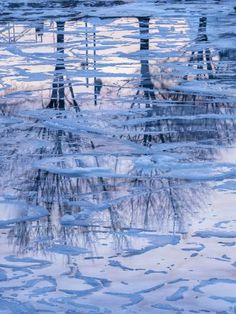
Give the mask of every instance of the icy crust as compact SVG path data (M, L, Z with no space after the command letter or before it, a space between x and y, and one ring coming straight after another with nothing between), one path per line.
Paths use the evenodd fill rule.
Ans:
M168 0L164 1L157 1L158 8L152 1L146 1L138 0L140 1L126 0L122 1L110 0L103 1L95 0L83 1L77 0L66 3L62 1L43 1L39 3L35 1L29 0L22 2L8 0L1 4L1 9L5 16L20 20L25 19L24 12L28 12L28 19L30 20L33 18L37 19L38 15L38 11L40 11L40 17L49 18L54 16L72 18L75 16L81 16L108 17L127 16L127 12L129 16L140 16L140 12L142 12L142 16L173 16L174 11L176 18L179 9L182 14L178 14L182 17L185 14L196 14L204 10L209 14L217 13L213 10L217 8L220 13L223 11L229 12L229 6L234 4L232 0L224 1L216 6L215 6L215 1L211 0L207 4L203 1L191 1L185 4L173 3L170 4Z
M236 265L235 172L235 17L234 0L212 1L130 1L125 4L118 1L29 1L5 1L0 2L2 42L0 51L2 66L0 72L1 114L0 122L1 140L0 166L2 171L0 190L3 195L0 199L0 313L129 313L187 313L235 314ZM51 103L61 106L63 110L51 109Z
M232 163L216 162L200 162L202 163L193 162L189 163L181 161L181 156L178 160L175 155L160 153L158 155L154 154L150 156L133 157L129 156L122 156L118 152L114 155L96 154L96 153L88 155L85 154L62 157L57 157L41 159L40 161L34 162L33 167L39 169L64 176L73 177L102 177L107 178L111 177L116 178L142 178L146 177L159 178L173 178L194 181L219 181L232 178L236 175L236 164ZM106 165L110 165L110 167L105 167Z
M50 225L38 224L38 231L31 234L31 240L28 245L36 248L38 244L46 248L36 257L31 256L32 249L22 257L15 255L5 255L0 258L0 277L1 285L0 290L1 296L0 303L2 311L13 313L18 308L21 313L51 311L57 310L62 312L71 311L82 313L138 313L141 307L147 313L159 312L168 313L200 313L204 311L233 313L235 302L235 296L236 278L232 275L235 268L236 255L233 249L234 245L236 223L232 216L234 208L233 203L228 204L226 213L222 213L220 204L211 213L210 204L206 213L207 219L198 218L194 223L189 233L185 235L175 234L161 234L155 231L128 228L114 231L110 228L92 227L85 227L81 229L68 225L63 229L62 236L58 232L58 238L52 238L54 231L49 238L43 238L42 228L50 229ZM89 212L92 207L90 203L83 202L79 203ZM222 192L216 192L214 199L218 203L217 198L222 199ZM28 234L35 230L37 225L33 224L27 231ZM230 194L224 198L224 202L231 198L235 199L234 195ZM63 219L68 222L72 219L69 214ZM6 239L1 233L1 246ZM101 205L100 214L105 209Z
M37 220L48 215L48 211L44 208L40 206L36 206L30 205L25 202L8 196L9 197L0 197L0 227L2 227L18 223L20 222Z
M218 218L213 212L206 222L200 220L194 225L194 229L207 227L215 231L213 242L207 238L196 237L196 232L186 238L175 235L159 235L155 232L133 229L128 229L121 232L112 232L108 231L97 232L96 247L94 251L91 246L86 248L54 243L43 258L22 257L11 255L1 258L0 267L0 276L1 284L0 291L2 295L0 301L1 309L13 314L17 306L20 313L30 312L34 313L57 310L62 312L73 311L81 313L138 313L141 307L147 313L182 313L200 313L204 311L234 313L236 278L228 275L233 273L236 256L233 249L224 245L232 243L227 236L222 240L221 228L225 226L235 225L232 219L221 220L221 210L217 211ZM47 271L48 275L43 275L42 270ZM72 234L72 229L68 232ZM61 239L61 243L66 240Z
M108 0L104 1L96 0L83 1L79 0L67 1L52 1L44 0L39 3L39 2L32 0L27 0L23 2L15 0L15 1L8 0L3 3L1 3L0 8L3 14L3 19L10 16L13 19L20 20L24 20L26 19L31 20L41 18L53 18L56 16L59 18L66 18L71 19L76 16L87 15L91 12L95 12L97 7L101 7L104 11L105 9L110 7L119 6L130 1ZM108 15L111 10L108 10ZM27 17L25 16L27 11Z
M70 168L66 168L65 163L66 165L67 159L64 157L60 158L53 158L39 161L34 163L35 168L65 176L76 177L114 177L116 173L113 173L111 169L103 167L76 167L72 165ZM79 165L79 159L77 160L75 158L75 164L77 162ZM63 166L57 166L57 164L61 165Z

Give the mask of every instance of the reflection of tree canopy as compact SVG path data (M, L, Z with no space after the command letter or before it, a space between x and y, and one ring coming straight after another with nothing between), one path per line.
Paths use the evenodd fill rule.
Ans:
M67 245L78 245L81 233L85 245L93 249L92 242L97 232L105 226L109 227L109 231L118 231L124 228L139 228L170 231L185 232L185 219L200 206L202 195L201 185L193 187L184 180L161 178L156 171L147 175L142 170L134 168L130 174L131 179L113 178L79 178L61 175L41 170L30 170L24 173L24 180L15 186L19 193L19 197L25 199L28 203L43 206L49 210L50 216L39 222L27 222L18 224L11 230L16 246L20 246L23 252L33 239L35 249L40 250L46 247L56 239ZM89 162L77 156L78 151L85 151L89 148L88 141L84 141L80 136L75 136L70 133L62 131L49 131L44 128L40 130L40 135L44 140L48 139L54 146L37 150L34 155L42 159L46 156L57 157L65 156L72 153L77 164L91 167L91 161L97 167L109 167L114 170L122 164L122 155L110 159L96 156L96 140L90 143L90 151L95 152L91 154ZM58 219L66 214L78 216L78 224L83 226L71 228L60 226ZM95 209L89 215L88 220L83 218L84 207L83 203L93 205ZM127 246L127 242L121 239L118 233L115 242L118 248L123 243ZM44 242L35 240L44 236L48 237ZM16 170L21 166L18 159ZM96 220L103 221L98 227ZM101 210L96 209L102 206ZM63 163L59 163L63 168Z
M128 228L162 229L165 222L167 231L173 230L179 232L185 231L185 223L187 216L196 210L201 204L204 192L201 185L193 186L186 180L180 180L172 178L163 178L161 170L157 167L147 175L146 170L134 167L128 179L95 177L89 178L80 178L65 176L42 170L31 170L24 172L24 180L15 183L20 195L30 203L43 206L49 210L50 216L43 221L43 228L39 223L31 222L16 224L12 231L16 238L16 244L24 249L29 243L31 239L47 235L52 243L55 238L60 240L67 245L77 245L82 233L89 242L90 235L94 236L97 230L105 225L112 231L117 231ZM125 118L124 124L119 117L125 128L125 138L140 144L140 150L144 146L151 146L156 143L161 144L200 142L211 139L221 144L229 140L228 131L235 128L234 119L216 119L211 117L233 113L233 107L219 97L207 96L197 93L177 91L163 85L160 91L156 86L156 82L151 73L149 59L140 57L140 83L131 107L133 115ZM35 160L47 157L61 157L69 154L74 156L75 162L82 166L78 153L88 151L93 157L93 164L97 167L109 166L115 172L118 163L122 163L122 156L117 155L115 162L110 156L105 160L96 156L96 138L92 141L88 138L76 135L62 130L54 131L49 130L45 127L37 126L37 120L34 127L24 130L30 136L35 133L36 137L49 142L50 146L45 145L34 152ZM47 108L65 109L66 98L65 89L67 83L72 101L67 101L76 108L78 107L71 83L65 76L64 43L64 22L57 22L57 56L51 98ZM195 67L199 70L206 70L208 74L203 76L196 74L195 80L215 80L215 74L210 74L213 70L211 52L208 46L206 31L207 19L202 16L199 20L198 34L196 38L196 44L188 59L189 67ZM83 215L83 202L88 202L94 205L94 211L90 214L95 218L102 218L102 223L98 228L94 228L88 219L88 225L72 228L60 226L58 221L64 214ZM149 52L149 17L139 18L140 46L140 51ZM194 149L188 147L189 151L185 158L189 161L210 159L214 157L215 149L206 149L198 147ZM25 164L24 156L15 153L15 158L11 170L12 174ZM100 204L107 204L102 211L95 211ZM43 242L36 242L37 250L44 247ZM83 159L83 167L92 166L89 162ZM191 78L184 76L180 85ZM58 161L61 167L65 166L62 162Z

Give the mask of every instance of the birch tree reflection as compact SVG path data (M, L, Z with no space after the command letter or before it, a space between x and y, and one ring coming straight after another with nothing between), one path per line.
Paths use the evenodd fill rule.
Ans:
M196 50L193 50L189 61L190 66L195 67L200 73L196 75L196 79L198 80L205 79L214 79L214 63L211 50L208 46L207 24L207 18L208 17L204 16L199 18L199 22L198 33L195 42L197 46ZM188 76L186 76L185 79L188 79Z
M67 85L71 99L67 99L68 103L72 106L77 110L80 110L77 102L75 96L72 84L69 78L66 76L65 59L64 37L65 23L64 21L56 21L57 33L57 39L56 43L57 47L56 51L57 55L54 78L52 85L52 90L51 99L47 107L48 108L63 110L65 109L66 102L66 98L65 89Z
M150 65L151 59L148 54L150 37L149 31L150 25L150 17L139 18L140 50L140 84L137 89L134 99L130 106L134 113L132 116L128 115L126 121L122 121L126 135L121 136L143 145L150 147L155 144L173 143L193 141L214 140L218 142L230 142L231 140L228 136L229 130L235 127L235 120L231 117L219 120L210 118L212 114L217 115L228 114L229 116L234 114L234 106L223 97L208 96L206 93L186 91L182 87L186 81L206 81L210 82L216 78L217 70L220 66L214 58L215 52L210 49L208 40L207 29L207 17L203 16L199 20L196 38L190 47L180 61L183 63L187 61L187 67L193 69L193 74L183 75L182 79L174 88L168 85L164 82L159 82L160 76L151 74L155 72L155 65ZM204 148L200 149L190 158L200 159L205 158L214 157L216 150L208 151L209 157ZM222 61L226 52L220 52L219 55ZM128 135L130 131L133 135ZM161 68L161 62L158 66Z
M147 56L145 57L145 53L146 51L148 56L149 46L149 26L150 18L146 17L142 17L144 18L139 18L140 41L140 51L142 52L142 56L144 56L144 58L141 57L140 64L141 62L141 79L140 88L143 89L144 93L144 97L147 101L146 105L146 109L151 107L151 103L150 102L154 101L156 98L154 90L154 85L151 78L149 62L149 57Z

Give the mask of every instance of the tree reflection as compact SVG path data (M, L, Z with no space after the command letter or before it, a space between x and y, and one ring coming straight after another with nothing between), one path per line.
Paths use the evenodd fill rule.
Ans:
M139 18L140 40L140 69L141 81L131 106L134 114L128 116L126 121L121 123L124 125L127 135L121 136L138 143L150 147L154 144L175 143L181 142L213 140L219 143L226 142L231 142L229 132L235 124L234 118L212 119L212 115L218 116L223 114L234 115L234 106L223 97L219 96L208 96L200 91L192 92L186 92L180 88L186 81L203 80L214 80L217 64L213 65L213 59L212 52L209 47L207 32L207 17L200 17L196 39L193 46L190 50L190 57L187 53L188 66L197 70L197 75L185 75L174 89L169 86L164 82L159 83L159 76L155 76L151 74L150 59L148 55L149 45L149 29L150 19L146 17L144 18ZM191 158L207 158L205 148L196 150L196 156L191 155ZM215 149L208 151L209 156L213 157ZM226 52L220 52L220 58L223 59ZM144 111L136 110L143 107ZM129 135L130 132L136 135Z
M69 90L69 91L71 95L72 101L68 100L70 105L72 105L75 109L79 110L79 107L77 101L75 100L75 96L72 85L68 77L67 79L65 75L66 74L65 63L64 56L65 58L64 41L64 34L65 22L59 21L57 23L56 21L57 29L57 60L56 62L54 78L52 86L52 92L51 99L48 105L47 104L47 108L51 108L63 110L65 109L65 85L67 82Z
M144 91L144 96L147 101L152 101L156 99L156 98L154 90L154 85L151 78L149 63L149 58L145 56L143 60L142 57L140 61L141 65L141 82L140 86ZM148 52L149 50L149 24L150 18L146 17L142 18L139 18L140 39L140 51L145 52L145 51ZM146 103L146 108L150 108L150 102ZM145 55L144 53L142 54Z
M77 135L62 129L53 130L41 125L40 121L35 121L35 126L25 130L31 137L34 132L36 138L50 143L34 151L35 160L46 158L54 158L57 167L63 169L67 167L96 168L111 168L115 177L105 177L93 174L89 177L81 177L59 174L49 171L31 168L23 174L24 180L15 183L19 197L25 199L29 203L42 206L48 209L49 217L39 222L30 222L18 223L10 230L10 237L20 252L24 252L33 245L35 251L45 251L57 241L68 246L85 246L96 252L95 242L99 233L114 236L114 242L118 250L122 251L123 246L129 246L129 242L122 230L137 228L154 230L160 233L187 233L187 223L189 216L199 209L204 201L207 185L193 184L186 179L166 178L154 157L153 147L160 147L160 153L168 154L174 152L187 162L213 160L218 150L213 146L205 148L204 143L211 140L218 144L230 143L229 130L235 130L234 118L222 119L213 119L211 115L232 114L232 108L219 97L207 96L200 93L186 92L179 89L188 80L211 80L215 79L212 55L208 47L207 26L207 17L200 17L195 44L187 58L187 64L201 72L195 76L184 75L175 90L161 82L161 88L157 87L157 77L152 76L151 59L148 53L150 44L150 17L139 17L138 22L140 41L140 79L134 100L130 105L132 115L125 115L124 136L112 134L114 140L127 139L140 145L140 153L131 157L132 168L127 168L127 155L117 152L111 152L109 146L111 138L105 135L101 146L98 136L90 133ZM75 109L79 110L71 82L66 76L65 57L65 22L57 20L57 57L50 101L46 108L64 110L66 106L66 94L65 89L67 85L72 100L67 100ZM103 85L102 81L94 76L94 104L97 105L97 98ZM147 170L144 165L139 167L134 163L142 155L148 158L153 167ZM61 223L61 218L67 215L75 217L74 226L66 226ZM24 161L20 156L18 161L11 169L12 173L24 167ZM122 169L127 177L117 176L118 169ZM58 122L68 117L63 114L57 116ZM150 155L142 153L143 147L149 148ZM101 154L100 146L110 152ZM226 52L221 52L221 59L225 58ZM162 144L166 148L161 150ZM194 148L191 143L197 144Z
M126 229L141 228L145 230L156 230L160 232L175 232L186 233L186 219L201 206L204 195L202 184L193 186L185 180L169 179L161 177L161 169L148 174L143 169L134 167L129 174L130 178L125 179L119 178L92 177L88 178L65 176L42 170L31 170L25 177L25 182L21 182L20 187L16 185L19 192L19 197L25 199L28 203L42 206L48 209L49 216L38 222L17 223L10 232L10 238L19 252L25 252L33 246L35 251L42 251L47 254L48 248L56 242L69 246L81 246L89 248L95 254L96 250L95 243L96 236L102 232L108 236L113 235L113 241L118 252L129 246L129 239L119 231ZM49 155L54 158L72 155L76 164L81 167L110 167L115 173L124 163L121 156L108 157L96 156L97 145L96 140L90 141L90 158L81 158L78 152L89 150L88 141L64 131L51 131L44 129L41 135L55 145L50 149L41 149L36 153L42 158ZM76 218L74 227L65 226L60 224L60 218L67 214L72 215ZM57 165L63 168L67 165L58 159ZM93 210L86 212L87 206ZM97 221L101 221L98 225Z
M214 79L214 70L212 54L210 49L208 46L207 25L207 17L204 16L199 18L199 23L198 32L196 40L196 44L200 46L196 51L192 51L190 60L189 64L193 67L196 65L196 69L201 70L202 73L198 74L197 73L196 79L199 80L206 78L210 79ZM188 79L187 75L184 79Z

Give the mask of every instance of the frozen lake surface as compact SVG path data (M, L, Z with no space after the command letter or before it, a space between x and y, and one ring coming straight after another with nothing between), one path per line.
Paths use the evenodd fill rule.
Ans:
M148 313L169 314L205 313L236 314L236 67L236 7L234 0L185 0L61 1L4 0L0 4L0 245L0 313L88 313Z

